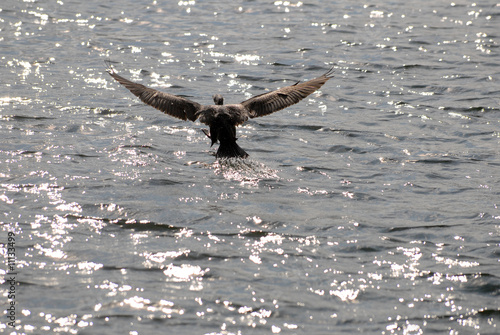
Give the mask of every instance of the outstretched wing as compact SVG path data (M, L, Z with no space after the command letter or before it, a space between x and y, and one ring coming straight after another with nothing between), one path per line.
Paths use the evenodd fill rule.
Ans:
M109 67L107 72L115 79L143 102L167 114L180 119L195 121L198 117L197 112L201 109L202 105L182 97L162 92L128 80L116 74L113 68Z
M332 68L321 76L302 83L297 82L296 84L278 89L274 91L255 96L241 103L249 112L251 118L263 116L267 115L285 108L297 103L317 90L333 76L333 68Z

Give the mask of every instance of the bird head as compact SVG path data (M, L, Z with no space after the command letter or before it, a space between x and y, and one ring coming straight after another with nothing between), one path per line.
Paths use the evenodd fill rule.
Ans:
M218 105L223 105L223 97L219 94L215 94L214 96L213 94L213 99L215 104Z

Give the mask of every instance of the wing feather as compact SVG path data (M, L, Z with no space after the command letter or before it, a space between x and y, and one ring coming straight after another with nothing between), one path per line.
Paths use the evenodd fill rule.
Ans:
M251 118L263 116L273 113L297 103L317 90L329 80L333 75L333 68L332 68L321 76L302 83L298 82L293 85L284 87L274 91L255 96L241 103L248 111L249 115Z
M108 68L108 73L117 81L143 102L171 116L184 120L188 120L195 121L199 115L198 111L202 108L202 105L185 98L178 96L162 92L145 86L141 84L135 83L116 74L112 68Z

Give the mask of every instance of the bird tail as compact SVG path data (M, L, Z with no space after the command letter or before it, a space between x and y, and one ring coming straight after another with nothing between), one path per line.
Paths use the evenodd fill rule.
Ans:
M239 157L244 158L248 157L248 155L236 142L236 138L235 140L225 141L221 141L218 149L216 155L217 158L222 158Z

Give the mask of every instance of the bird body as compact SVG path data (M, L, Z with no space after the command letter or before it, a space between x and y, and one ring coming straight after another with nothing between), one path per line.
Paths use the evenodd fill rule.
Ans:
M182 97L162 92L128 80L116 74L113 68L109 67L108 72L112 77L129 90L143 102L171 116L184 120L199 121L209 126L209 132L203 131L211 140L212 145L219 142L220 144L216 154L216 158L229 157L248 157L247 153L237 144L236 127L242 124L249 119L267 115L297 103L317 90L332 77L333 68L319 77L302 83L298 82L293 85L284 87L274 91L255 96L239 104L232 104L224 105L222 96L218 94L213 95L214 105L203 105Z
M248 118L245 113L244 108L240 105L232 104L234 105L209 105L201 110L199 120L203 123L209 126L209 133L204 132L212 141L212 145L219 142L220 144L216 154L216 158L227 157L240 157L245 158L249 156L236 142L236 126L245 122Z

